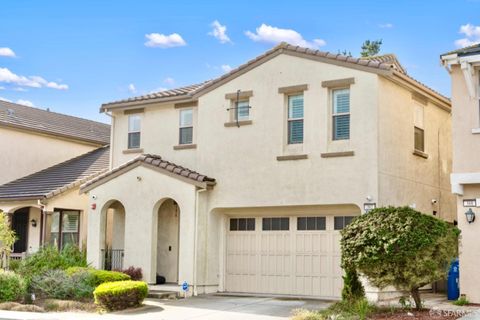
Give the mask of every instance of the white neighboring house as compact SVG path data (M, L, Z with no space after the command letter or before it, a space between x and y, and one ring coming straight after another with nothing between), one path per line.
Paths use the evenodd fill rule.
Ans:
M426 213L453 222L455 209L454 199L450 192L449 174L451 170L450 103L448 99L410 77L393 55L359 59L282 44L213 81L101 105L101 110L112 116L112 169L81 186L81 191L89 194L90 204L87 251L89 261L96 267L104 267L105 249L124 253L123 266L141 267L146 281L155 283L157 274L165 277L168 283L180 284L185 281L192 285L194 294L219 291L338 298L342 287L342 270L340 264L340 230L356 216L375 206L410 205Z

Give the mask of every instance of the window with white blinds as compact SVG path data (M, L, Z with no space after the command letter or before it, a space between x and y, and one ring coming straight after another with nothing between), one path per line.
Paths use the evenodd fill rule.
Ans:
M346 140L350 138L350 89L341 89L332 91L333 103L333 110L332 114L333 118L333 140Z
M179 143L180 145L185 144L192 144L193 142L193 110L191 109L185 109L180 111L180 118L179 139Z
M249 100L244 100L236 102L235 101L236 106L235 111L235 120L241 121L248 120L249 120L249 108L250 110L249 104Z
M288 144L299 144L303 143L304 133L304 101L303 94L298 95L294 95L288 96Z
M141 123L140 116L138 115L130 115L128 118L128 149L133 149L138 148L140 147L141 127Z
M424 106L421 105L417 103L415 103L414 110L414 149L420 151L424 152L425 151L425 147L424 124Z
M58 210L47 216L46 225L46 229L45 242L53 245L59 248L59 249L64 248L67 244L78 245L79 241L80 213L79 211L71 210Z

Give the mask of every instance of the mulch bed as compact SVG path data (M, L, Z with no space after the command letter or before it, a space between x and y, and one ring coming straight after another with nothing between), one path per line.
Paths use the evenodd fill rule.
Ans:
M420 311L400 311L393 313L384 313L375 315L370 317L370 319L382 319L405 320L420 319L441 320L453 320L461 318L464 314L457 313L445 311L435 310L429 311L431 310L422 310Z

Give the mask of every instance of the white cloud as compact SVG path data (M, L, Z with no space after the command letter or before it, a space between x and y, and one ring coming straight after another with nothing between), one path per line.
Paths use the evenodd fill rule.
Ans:
M231 43L232 41L231 40L226 33L227 28L226 25L221 25L219 21L217 20L216 20L211 23L212 31L208 33L210 35L214 37L219 40L221 44L227 43Z
M19 86L28 87L38 88L45 87L51 88L59 90L68 90L68 85L64 84L59 84L55 82L48 81L43 78L39 76L29 76L29 77L18 75L12 72L7 68L0 68L0 82L14 84Z
M24 92L28 91L28 90L22 87L16 87L12 89L12 90L20 92Z
M221 68L224 73L227 73L231 71L232 69L232 67L230 65L226 64L222 65L221 64Z
M34 105L31 101L22 99L19 99L15 102L18 104L24 105L30 107L34 107Z
M480 26L475 26L471 24L467 23L469 24L463 25L461 26L459 32L460 34L464 34L465 36L464 38L458 39L455 42L455 46L459 48L470 46L475 44L480 43Z
M128 86L128 90L132 93L136 93L137 91L137 90L134 84L132 83L131 82Z
M173 85L175 84L175 80L173 78L169 77L165 78L163 81L164 83L169 85Z
M0 101L12 102L11 101L11 100L1 97L0 96Z
M323 39L314 39L310 41L305 40L301 34L294 30L290 29L283 29L264 24L263 23L260 27L256 28L256 32L246 31L245 34L252 40L258 42L274 43L285 42L294 45L316 49L327 44Z
M164 87L160 87L158 88L153 90L148 93L150 94L157 93L157 92L169 90L169 89Z
M1 86L0 85L0 90L5 90L5 87Z
M145 42L145 46L150 47L170 48L175 47L185 46L187 44L184 40L179 34L175 33L168 35L161 34L157 33L149 33L151 34L146 34L145 36L148 40L149 41Z
M383 24L379 24L379 25L380 28L384 28L389 29L394 27L395 26L391 23L385 23Z
M16 56L13 50L7 47L0 47L0 56L9 57L14 57Z

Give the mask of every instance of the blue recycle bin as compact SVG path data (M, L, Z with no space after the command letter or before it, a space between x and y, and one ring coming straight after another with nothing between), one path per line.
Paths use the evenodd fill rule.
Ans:
M447 294L448 300L456 300L458 299L460 294L459 285L459 261L460 260L456 259L451 263L450 268L448 273L447 286Z

